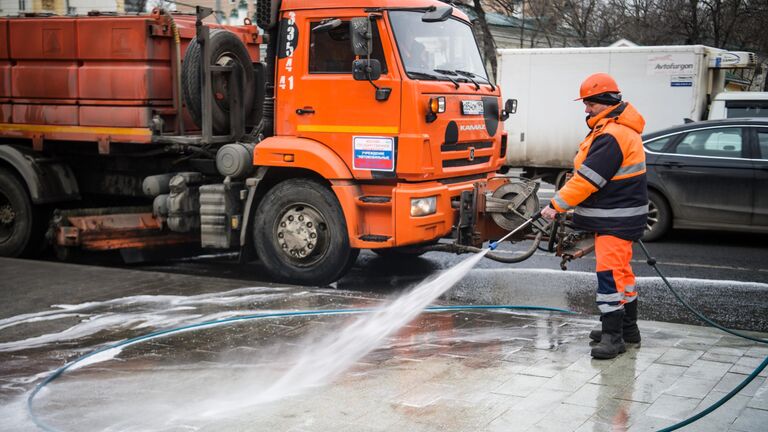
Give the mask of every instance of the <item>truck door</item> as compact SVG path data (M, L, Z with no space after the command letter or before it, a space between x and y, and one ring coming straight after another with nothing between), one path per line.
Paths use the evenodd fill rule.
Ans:
M371 59L378 59L382 66L382 77L375 81L376 86L391 88L388 100L376 101L375 88L369 81L355 81L352 74L352 63L355 58L350 41L350 20L354 17L366 16L361 12L337 10L330 16L327 11L308 11L285 12L282 26L292 21L296 40L294 51L285 53L278 63L276 84L278 113L277 131L281 135L293 135L319 141L330 147L342 157L358 178L371 178L373 170L395 175L396 137L399 131L401 94L399 76L396 71L389 35L382 18L374 21ZM362 148L366 145L380 146L385 149L374 156L379 159L360 157L360 151L355 152L356 146ZM313 30L334 20L342 21L338 26L318 31Z
M742 128L730 126L695 130L688 133L667 153L660 155L656 162L656 171L669 194L672 206L677 209L675 217L683 227L691 222L712 226L733 225L746 226L750 224L753 202L753 181L752 162L748 157L746 137Z
M753 161L755 168L755 180L754 185L755 189L754 198L754 208L752 220L752 225L759 226L768 227L768 127L763 128L756 128L756 146L758 153Z

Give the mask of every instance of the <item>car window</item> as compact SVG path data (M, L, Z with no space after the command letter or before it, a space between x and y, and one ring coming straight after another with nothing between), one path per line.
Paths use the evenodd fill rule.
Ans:
M690 132L677 144L674 153L685 155L723 157L729 157L738 158L742 156L742 132L741 128L717 128Z
M669 136L663 138L655 139L645 142L644 144L647 149L651 151L659 151L663 150L666 146L672 139L677 136Z
M309 73L335 73L352 74L352 64L355 59L350 40L350 21L345 21L338 27L327 31L311 32L310 39ZM384 57L378 27L373 25L373 50L370 57L380 61L383 73L387 73L387 67ZM311 22L311 28L318 26L321 22Z
M757 117L768 117L768 101L727 101L726 104L727 111L726 118L732 118Z
M768 129L759 129L758 132L758 140L760 153L759 158L762 159L768 159Z

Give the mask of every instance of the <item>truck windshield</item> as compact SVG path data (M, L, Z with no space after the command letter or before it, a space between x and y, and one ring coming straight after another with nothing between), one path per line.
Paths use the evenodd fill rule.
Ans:
M472 32L470 26L456 19L451 18L443 22L426 23L421 21L422 12L412 11L390 11L389 16L397 44L407 75L412 79L431 79L465 81L477 78L488 83L487 74ZM454 78L458 75L464 78Z

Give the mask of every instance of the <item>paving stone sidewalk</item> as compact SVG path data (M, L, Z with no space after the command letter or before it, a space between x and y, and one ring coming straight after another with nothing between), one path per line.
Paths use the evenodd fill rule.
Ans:
M200 430L377 431L652 431L662 429L701 411L733 389L768 356L768 347L706 327L640 321L643 342L612 361L591 360L587 335L597 322L594 316L525 311L463 310L424 313L330 384L211 423L179 424L178 431L187 426ZM125 350L119 358L99 365L98 369L84 368L50 389L38 410L65 430L101 430L109 428L121 415L142 409L142 397L151 402L151 391L128 378L154 383L200 382L201 368L213 378L221 370L233 375L230 359L244 352L251 354L271 345L299 343L305 335L342 327L350 317L270 319L208 329L198 334L173 337ZM125 297L155 301L164 296L194 296L190 313L252 312L262 310L305 310L379 305L383 296L358 292L278 286L249 288L235 280L14 260L0 259L6 298L20 297L18 304L3 306L0 318L9 319L46 310L59 303L105 302L104 308L81 314L81 321L113 312L138 315L137 300L110 304L110 299ZM71 341L0 354L0 401L9 403L0 413L6 419L15 396L21 397L51 369L83 352L83 348L115 340L117 333L105 332ZM713 413L682 431L768 431L768 374L764 370L749 386ZM0 329L0 345L65 330L67 319L43 324ZM135 413L124 421L138 421L132 430L153 430L149 409L144 423ZM275 366L261 363L240 362L243 371ZM35 430L20 421L7 430ZM135 401L126 408L126 399L109 399L112 392Z

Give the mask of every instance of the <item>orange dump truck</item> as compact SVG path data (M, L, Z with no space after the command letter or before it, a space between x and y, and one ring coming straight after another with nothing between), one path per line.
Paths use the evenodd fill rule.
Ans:
M203 21L213 11L198 6L196 16L172 14L159 10L145 16L30 16L0 19L0 256L31 256L48 246L64 257L77 250L119 250L127 260L169 248L229 250L239 252L242 260L259 259L274 279L306 284L325 284L341 278L363 248L385 255L416 254L429 250L471 251L518 225L539 208L533 183L496 174L504 161L506 138L502 123L513 103L501 104L500 91L488 78L466 15L446 4L431 0L281 0L257 4L257 25L219 26Z

